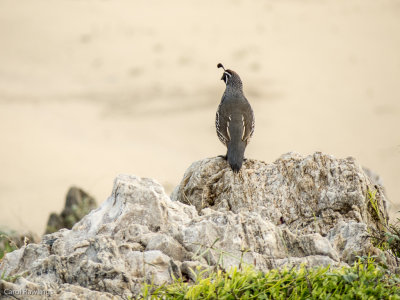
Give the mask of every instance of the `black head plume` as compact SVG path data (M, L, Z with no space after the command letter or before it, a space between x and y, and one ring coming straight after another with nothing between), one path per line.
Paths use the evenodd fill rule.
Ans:
M220 63L218 63L217 68L223 68L224 72L225 70L224 66Z

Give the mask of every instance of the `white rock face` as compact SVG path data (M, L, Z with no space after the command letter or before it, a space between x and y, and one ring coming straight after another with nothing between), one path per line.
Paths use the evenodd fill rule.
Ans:
M387 217L386 200L381 187L374 185L358 164L352 159L338 159L319 153L305 157L290 152L271 164L248 159L239 174L234 174L222 158L211 158L196 162L187 170L181 183L175 190L171 200L158 183L150 179L121 175L116 178L111 196L98 208L85 217L70 230L62 230L43 237L41 244L30 244L5 256L0 265L0 273L5 278L21 274L13 283L0 279L0 291L25 289L46 291L55 299L94 299L125 298L139 294L143 282L161 284L179 277L193 278L192 269L218 265L227 269L245 262L263 270L306 263L310 266L351 264L360 255L380 252L367 240L368 230L379 228L376 213L370 206L366 191L377 190L376 197L381 216Z

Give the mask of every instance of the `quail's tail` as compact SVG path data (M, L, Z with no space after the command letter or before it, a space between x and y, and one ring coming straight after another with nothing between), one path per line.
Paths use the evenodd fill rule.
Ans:
M237 173L241 169L243 162L244 158L244 154L246 146L246 144L244 141L240 140L241 141L234 143L232 140L228 145L227 159L230 165L233 172Z

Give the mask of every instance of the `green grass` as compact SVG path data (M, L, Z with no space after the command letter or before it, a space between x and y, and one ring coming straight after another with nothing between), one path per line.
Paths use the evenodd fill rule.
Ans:
M12 276L5 276L5 271L1 274L0 279L8 282L15 283L15 281L19 278L24 276L22 275L28 273L26 272L22 273L24 274L19 274Z
M380 225L386 225L387 223L387 219L382 216L379 209L379 206L377 198L376 199L377 190L372 190L368 189L367 193L367 197L370 205Z
M4 233L0 231L0 262L6 253L11 252L17 249L18 249L17 245Z
M369 238L370 238L373 245L383 251L385 251L395 259L398 268L400 265L400 217L393 223L389 224L388 220L381 215L379 208L378 201L376 198L377 190L367 190L367 198L374 214L377 219L379 224L379 228L375 229L370 228L370 234Z
M177 279L173 284L158 287L153 285L145 284L142 291L142 298L147 299L400 299L400 277L390 273L370 259L361 259L352 266L333 269L323 267L311 269L304 266L297 268L279 270L275 269L265 273L255 270L249 265L240 270L234 268L227 272L219 270L204 278L199 274L195 283L190 283Z
M17 245L13 242L9 236L3 232L0 231L0 262L6 253L11 252L17 249L18 249ZM10 282L14 282L17 278L21 277L20 275L14 276L5 276L5 271L1 274L0 275L0 279L3 280Z

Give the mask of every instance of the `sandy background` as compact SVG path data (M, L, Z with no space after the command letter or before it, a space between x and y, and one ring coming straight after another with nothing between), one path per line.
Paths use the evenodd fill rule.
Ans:
M382 175L390 200L400 205L400 2L395 0L297 1L190 1L24 0L0 0L0 224L19 230L31 230L42 234L49 212L62 210L66 192L71 185L78 185L96 197L100 204L110 193L114 177L121 172L158 179L169 192L180 181L186 169L193 161L225 153L224 148L216 136L214 125L215 112L224 89L220 69L215 68L219 61L239 73L244 83L245 92L254 109L256 117L256 130L245 156L271 162L285 152L294 151L304 154L321 151L340 157L355 156L360 163Z

